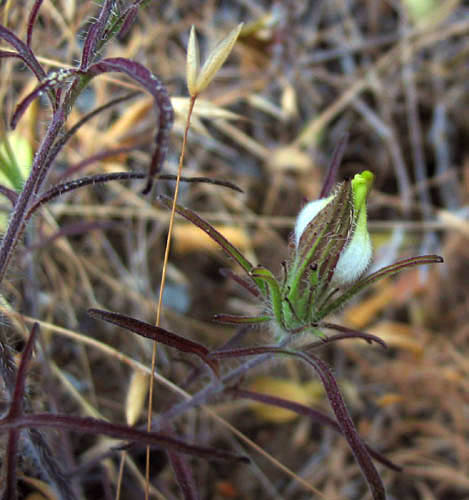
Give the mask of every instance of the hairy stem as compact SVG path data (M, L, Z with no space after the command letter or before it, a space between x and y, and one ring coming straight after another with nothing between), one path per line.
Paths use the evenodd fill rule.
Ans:
M43 178L46 176L41 175L43 171L48 169L50 165L47 161L47 157L52 146L64 124L65 118L65 112L61 106L55 113L50 126L35 156L31 172L15 204L12 216L6 232L2 240L0 251L0 283L2 282L8 268L8 264L19 237L22 232L28 207L35 189L38 189L37 183L40 176Z

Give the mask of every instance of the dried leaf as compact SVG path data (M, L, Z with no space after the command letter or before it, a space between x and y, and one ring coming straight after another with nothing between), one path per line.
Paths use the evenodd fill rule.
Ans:
M424 345L419 341L414 339L415 330L412 326L404 323L388 321L383 321L372 327L372 329L374 334L378 335L381 339L385 341L388 346L405 350L410 352L419 357L424 353Z
M210 53L202 67L198 75L195 87L195 95L200 93L210 84L214 77L229 55L238 37L244 23L240 23L237 27L230 32Z
M345 324L355 328L363 328L370 324L377 315L381 311L393 300L395 293L394 288L390 282L387 282L384 287L375 287L375 292L368 298L363 300L356 305L347 308L344 317Z
M270 100L261 95L255 94L251 94L246 99L249 104L255 108L263 112L272 116L281 121L286 121L287 117L281 109Z
M135 370L132 375L126 398L126 420L128 425L133 426L137 421L143 409L147 393L149 381L149 376L144 372L140 370Z
M320 400L322 392L320 382L316 380L314 386L312 383L304 384L291 380L282 379L277 377L261 376L256 378L249 388L251 390L262 393L287 399L305 405L309 405L314 401ZM293 420L297 418L298 414L290 410L257 402L251 402L250 406L260 420L277 423L285 423Z
M190 95L193 96L197 95L197 86L196 82L200 67L200 59L199 46L195 29L194 25L192 25L189 39L187 51L186 68L186 78L188 90Z
M283 171L287 170L300 171L309 171L312 167L312 161L311 156L303 152L298 148L294 146L287 146L283 147L280 147L274 150L269 157L269 164L273 169Z
M215 253L220 249L219 245L205 233L197 227L192 225L185 224L173 227L173 238L175 251L182 254L194 251L205 251ZM231 226L215 226L215 229L219 231L222 235L240 250L248 249L250 244L248 236L244 230L240 228Z
M193 110L193 115L203 118L212 119L241 120L244 118L237 114L216 105L209 101L198 98L195 103ZM175 113L186 117L189 109L190 99L182 97L173 97L171 100Z
M295 88L291 85L287 84L284 89L282 93L281 100L281 107L284 114L289 118L294 117L298 115L298 111L297 96Z
M375 400L375 402L378 406L382 408L390 406L400 402L404 400L403 396L399 394L393 393L386 393L380 397Z

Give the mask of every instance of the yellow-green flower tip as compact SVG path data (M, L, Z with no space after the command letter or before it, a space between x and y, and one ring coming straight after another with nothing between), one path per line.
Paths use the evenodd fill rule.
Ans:
M368 170L367 170L355 175L352 181L352 186L354 202L354 207L357 213L365 206L366 200L368 194L371 189L374 179L374 174Z

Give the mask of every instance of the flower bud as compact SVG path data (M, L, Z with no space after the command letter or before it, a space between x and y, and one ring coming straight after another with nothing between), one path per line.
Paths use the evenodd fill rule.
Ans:
M352 235L350 240L346 245L342 252L335 268L333 280L334 284L341 285L351 283L355 281L364 273L370 262L372 257L372 247L370 237L367 226L366 200L372 184L374 176L370 171L365 171L360 174L356 174L352 181L353 203L353 222Z
M371 259L372 253L371 241L367 228L366 199L374 178L373 174L369 170L355 175L351 181L344 181L332 195L306 204L299 214L295 226L294 235L296 246L296 259L305 260L306 265L316 267L318 275L318 280L328 285L339 286L355 282L367 268ZM304 273L306 269L304 263L301 267Z

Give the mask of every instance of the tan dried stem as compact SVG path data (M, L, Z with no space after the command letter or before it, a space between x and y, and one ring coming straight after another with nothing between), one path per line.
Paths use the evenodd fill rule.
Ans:
M179 162L172 208L169 221L168 233L167 238L164 257L160 286L155 325L159 327L162 308L162 301L166 279L166 275L170 251L171 239L175 216L177 200L179 191L180 181L184 159L188 133L190 126L191 117L197 96L192 96L190 101ZM145 493L145 500L149 500L150 460L150 447L147 447L146 452ZM150 380L148 412L147 413L147 430L151 431L151 425L152 407L154 387L154 379L152 376ZM157 352L157 343L155 342L153 346L151 369L152 375L155 371Z

